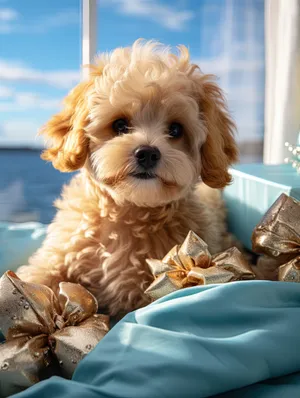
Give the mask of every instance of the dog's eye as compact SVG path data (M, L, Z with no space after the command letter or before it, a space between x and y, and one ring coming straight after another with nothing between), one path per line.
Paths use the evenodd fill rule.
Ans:
M180 123L174 122L169 125L169 136L172 138L178 138L182 137L183 133L183 127Z
M120 134L124 134L128 132L128 121L125 119L120 118L120 119L115 120L112 125L113 130L117 133Z

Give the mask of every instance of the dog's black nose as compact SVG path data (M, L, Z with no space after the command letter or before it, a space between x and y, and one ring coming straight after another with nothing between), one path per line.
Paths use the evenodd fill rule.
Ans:
M157 147L148 146L144 145L146 146L141 146L136 149L134 153L135 156L137 160L138 164L146 170L153 168L156 166L161 157L161 154Z

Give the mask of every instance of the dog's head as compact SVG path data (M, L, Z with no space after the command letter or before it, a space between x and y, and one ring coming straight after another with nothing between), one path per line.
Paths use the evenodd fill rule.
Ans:
M52 161L55 167L62 171L74 171L84 166L90 170L99 183L107 189L118 202L126 200L141 206L156 206L181 198L197 181L200 175L204 183L214 188L223 188L232 180L228 172L229 165L237 160L237 150L233 135L235 127L229 116L221 90L214 82L213 76L202 74L196 65L190 64L188 49L182 45L178 55L171 54L169 50L156 43L138 41L130 48L119 48L110 54L100 57L95 67L91 67L89 80L82 82L66 97L64 110L52 118L41 131L51 140L51 145L43 154L44 159Z

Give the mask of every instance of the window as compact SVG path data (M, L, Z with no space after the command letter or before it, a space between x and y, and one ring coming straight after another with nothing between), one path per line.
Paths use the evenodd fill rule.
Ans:
M60 173L40 159L40 149L43 142L41 138L36 138L38 129L48 120L50 116L59 110L62 99L66 94L80 79L81 48L80 27L80 2L71 0L58 1L60 0L47 1L29 0L25 1L1 1L0 6L0 195L0 220L15 221L38 220L48 224L54 215L52 203L59 194L63 183L69 180L70 175Z
M63 97L80 79L81 51L81 0L47 1L29 0L25 2L14 0L1 0L0 7L0 189L0 220L16 221L35 220L49 224L55 213L52 203L60 193L62 184L70 180L70 175L60 173L39 158L42 138L36 139L37 130L59 109ZM206 73L215 73L227 96L230 109L238 125L242 161L261 160L264 120L264 0L145 0L98 0L97 5L98 51L108 51L120 46L129 46L138 38L155 39L172 46L185 43L190 49L192 59Z

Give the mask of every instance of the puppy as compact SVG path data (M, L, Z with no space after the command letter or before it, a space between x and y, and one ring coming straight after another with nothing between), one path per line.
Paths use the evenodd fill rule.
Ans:
M95 295L101 308L113 316L126 313L149 303L144 292L152 280L145 258L162 258L174 245L182 242L189 231L193 230L207 242L212 253L219 252L230 245L225 223L225 210L218 190L231 182L228 166L237 160L237 148L234 138L235 126L228 113L223 94L211 75L204 75L196 65L191 64L187 47L180 46L177 56L158 43L138 41L130 48L118 48L110 54L102 55L90 69L90 78L76 86L65 99L64 109L50 120L41 131L50 139L50 146L41 156L63 172L80 171L63 190L61 198L55 202L58 212L48 231L44 244L30 260L28 265L20 268L18 274L24 280L47 285L56 291L60 280L81 283Z

